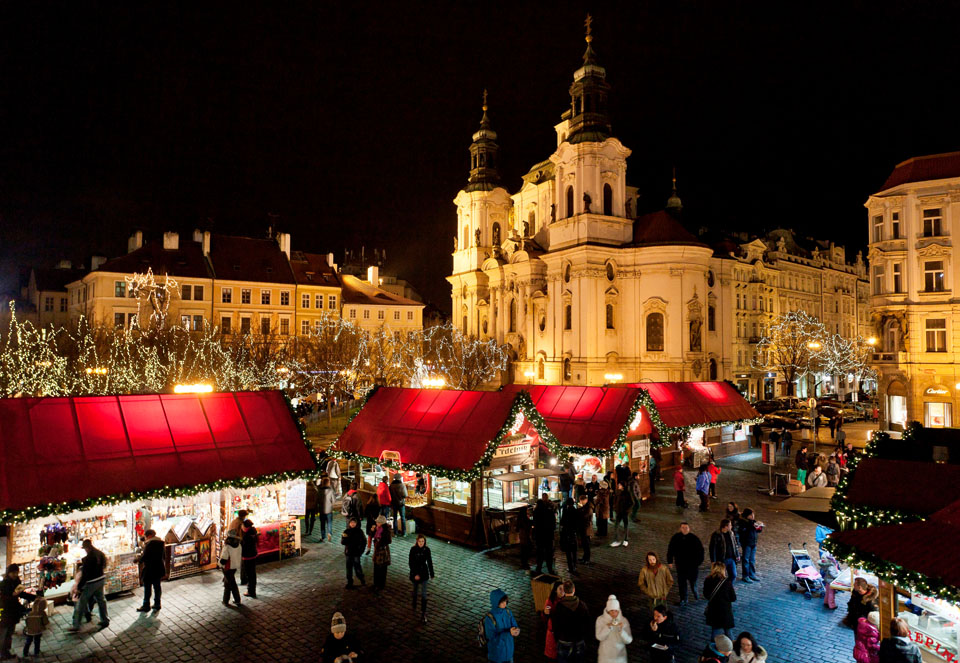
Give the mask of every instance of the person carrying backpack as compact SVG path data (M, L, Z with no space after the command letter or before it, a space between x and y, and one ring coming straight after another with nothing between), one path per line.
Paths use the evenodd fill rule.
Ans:
M361 515L361 504L359 495L357 492L357 483L353 482L349 491L343 497L341 503L341 513L345 518L345 526L350 520L354 518L359 522L362 520Z
M478 636L480 644L486 646L487 652L487 659L489 663L512 663L514 654L514 638L519 635L520 630L512 613L508 607L508 597L506 593L498 588L490 592L490 611L484 615L481 621L482 629Z

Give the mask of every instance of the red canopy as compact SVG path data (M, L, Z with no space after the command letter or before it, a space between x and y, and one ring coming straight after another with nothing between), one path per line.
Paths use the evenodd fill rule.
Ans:
M513 385L504 386L503 392L515 394L521 391L528 391L535 406L558 441L565 446L589 448L599 450L610 450L623 431L636 436L648 435L654 431L648 415L644 410L635 429L629 429L633 419L631 413L641 393L636 389L609 389L600 387L528 385Z
M925 517L946 507L956 501L957 496L953 488L960 484L960 466L936 463L867 457L861 459L850 478L850 484L845 496L845 501L858 506L882 509L895 509Z
M733 386L726 382L656 382L627 385L633 388L640 388L646 390L652 399L663 423L668 428L677 428L695 426L712 427L725 422L735 422L760 418L759 413L751 406Z
M498 436L514 422L509 421L515 401L527 397L513 393L399 388L383 387L376 390L340 436L334 450L378 460L387 451L399 453L401 465L417 465L460 472L470 470L482 459ZM523 424L516 434L537 435L529 417L524 417Z
M255 392L0 399L0 437L5 445L0 460L0 510L10 516L29 508L50 505L41 515L65 513L79 506L78 502L109 496L160 491L167 487L198 487L222 480L251 479L282 473L316 470L315 462L280 391Z

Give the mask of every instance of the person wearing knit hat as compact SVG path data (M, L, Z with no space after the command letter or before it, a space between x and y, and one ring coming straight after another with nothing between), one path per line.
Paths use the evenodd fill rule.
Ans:
M871 611L864 617L859 617L855 632L855 644L853 652L853 656L857 663L876 663L879 659L879 651L881 640L881 636L879 628L879 612Z
M360 659L363 655L363 651L357 639L351 634L347 634L347 627L345 618L341 612L335 612L332 618L331 632L326 639L322 651L322 663L351 663Z
M722 633L714 636L714 641L707 646L701 655L701 660L710 661L716 660L720 663L728 663L730 655L733 653L733 643L729 637Z
M621 611L619 601L615 595L609 595L603 614L596 619L595 632L596 637L599 642L598 663L628 663L626 646L632 642L633 638L629 622Z
M383 514L376 518L376 525L373 535L374 589L377 594L385 588L387 569L391 562L390 547L392 540L392 530L389 521Z

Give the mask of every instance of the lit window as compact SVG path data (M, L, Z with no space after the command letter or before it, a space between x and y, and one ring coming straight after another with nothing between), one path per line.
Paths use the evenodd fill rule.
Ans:
M232 303L232 288L221 288L221 302L227 304Z
M926 292L940 292L944 291L944 274L943 261L928 261L924 263L924 283Z
M664 350L664 317L662 313L657 312L647 315L646 322L646 350L652 352L660 352Z
M203 315L193 315L192 318L192 324L191 329L194 331L203 331Z
M290 302L290 291L281 291L280 296L280 306L289 306Z
M115 297L126 297L126 285L125 281L115 281ZM119 326L123 326L122 324Z
M946 319L940 318L938 319L929 319L925 320L926 352L946 352Z
M252 300L252 293L251 289L243 289L241 293L241 304L250 304Z
M305 335L309 334L310 329L309 320L301 320L301 334ZM309 301L309 296L307 296L307 297Z
M261 305L270 305L271 301L271 290L261 290Z
M309 309L310 307L310 301L311 299L309 294L303 294L301 300L301 304L302 308Z
M923 210L923 237L929 237L940 236L942 233L942 208L935 208Z

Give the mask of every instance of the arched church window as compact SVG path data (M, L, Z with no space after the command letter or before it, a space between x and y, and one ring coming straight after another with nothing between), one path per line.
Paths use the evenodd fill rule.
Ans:
M511 299L509 310L509 332L516 332L517 312L517 304L516 299Z
M466 336L467 335L469 334L468 325L468 318L465 314L462 319L462 326L463 332Z
M531 210L528 215L528 223L527 234L532 235L536 235L536 214L534 210Z
M605 309L606 325L606 329L611 330L615 329L614 320L614 307L612 303L607 303Z
M564 266L563 275L563 280L565 283L569 283L571 278L571 267L569 263Z
M646 322L646 349L650 352L662 352L664 349L664 317L662 313L654 312L647 315Z
M564 330L572 330L572 305L567 303L564 307Z
M609 216L613 216L613 192L611 186L606 182L603 187L603 214Z
M570 217L574 215L574 192L572 186L568 186L566 192L566 216Z
M711 304L708 307L708 331L716 331L716 311L715 306Z

